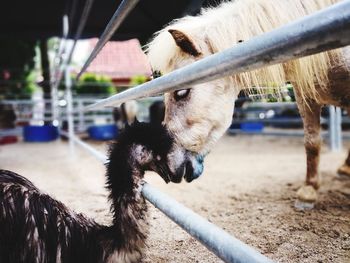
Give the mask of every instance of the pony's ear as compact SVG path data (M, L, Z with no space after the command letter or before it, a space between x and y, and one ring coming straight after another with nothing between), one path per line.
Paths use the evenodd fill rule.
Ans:
M183 51L195 57L196 57L202 54L194 44L192 40L184 33L178 30L173 29L169 29L168 32L171 34L175 41L178 47L180 47L182 51Z

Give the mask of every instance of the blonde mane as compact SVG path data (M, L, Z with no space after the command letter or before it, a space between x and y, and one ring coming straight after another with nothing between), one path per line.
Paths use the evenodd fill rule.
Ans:
M145 47L151 64L154 69L166 73L174 70L173 65L190 57L179 49L167 29L176 29L186 33L200 50L211 50L206 55L224 50L233 46L241 41L245 41L281 26L299 18L338 2L337 0L238 0L230 2L224 2L219 7L203 9L199 16L188 16L174 21L165 28L157 33L152 41ZM338 49L291 61L283 64L279 64L229 77L237 89L266 86L283 86L287 81L291 81L302 97L313 98L317 100L318 96L317 88L325 88L328 83L328 73L331 65L343 63Z

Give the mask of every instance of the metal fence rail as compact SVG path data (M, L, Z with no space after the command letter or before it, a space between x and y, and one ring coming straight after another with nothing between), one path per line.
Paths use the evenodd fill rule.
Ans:
M103 163L106 163L108 160L107 156L98 151L93 147L86 143L85 143L76 136L74 135L70 137L69 133L64 131L60 130L60 134L72 140L84 149L86 150L96 158Z
M77 76L78 80L84 72L88 67L93 60L113 35L115 31L116 31L127 16L136 5L137 4L139 0L123 0L116 11L108 24L105 29L96 45L85 63L80 71Z
M76 33L74 39L73 45L71 48L66 60L65 64L68 65L71 63L72 58L77 42L80 38L82 33L85 26L91 10L94 0L86 0L82 13L80 19Z
M67 104L66 100L62 98L61 101L62 105L58 105L59 113L58 118L54 117L53 110L43 106L46 104L51 104L50 100L43 99L35 100L24 99L18 100L0 100L0 105L7 105L13 110L16 116L15 123L20 125L25 123L38 124L46 121L48 122L57 119L62 123L68 120L68 115L64 108ZM95 111L85 112L80 109L99 100L95 97L84 97L74 97L72 101L73 107L72 113L76 132L86 132L90 126L97 124L96 119L99 124L114 124L113 109L107 108L99 109ZM150 119L150 113L149 108L155 101L162 101L162 97L151 97L143 99L137 101L138 110L137 117L138 120L148 122ZM38 108L35 107L39 105L43 105Z
M294 59L328 50L345 46L350 44L350 1L346 0L274 30L241 43L234 47L210 56L158 78L100 101L85 108L85 110L90 110L106 106L116 105L131 99L137 99L139 98L176 90L189 86L217 79L225 76L244 72Z
M303 122L295 103L286 103L286 107L278 112L275 117L276 106L285 104L284 103L267 103L257 102L235 110L235 114L233 118L232 124L228 131L229 134L255 134L277 136L300 137L304 136L304 132L299 130L272 130L274 129L265 130L264 128L269 126L277 128L300 128L303 126ZM342 135L342 124L345 128L347 124L350 124L350 117L342 117L341 109L333 106L328 106L328 116L321 115L320 119L320 123L322 126L326 125L328 130L321 132L321 136L325 139L327 139L331 151L340 151L342 148L342 140L348 139L348 134L344 133ZM293 116L300 115L297 117L282 117L282 111L292 110ZM272 111L274 114L267 117L267 111ZM252 123L252 127L248 125Z
M145 198L166 215L199 241L220 258L226 262L245 263L262 262L272 262L272 261L239 240L233 237L226 232L189 209L153 187L146 183L143 187L142 192Z
M272 261L241 241L233 237L229 234L215 225L211 223L188 208L184 206L172 198L146 183L143 184L142 193L145 198L157 208L191 235L204 245L216 255L226 262L243 263L267 263ZM96 150L92 147L75 136L70 137L69 133L61 131L61 134L68 137L103 163L107 163L108 157Z
M73 44L66 57L58 68L56 73L55 74L57 78L58 79L54 79L54 81L53 85L54 85L53 89L57 89L60 83L63 76L62 72L63 72L66 67L70 64L76 47L77 42L80 38L87 21L89 15L93 4L94 0L86 0L78 25L77 30L75 34ZM66 49L67 43L67 37L66 35L66 40L64 43L64 50ZM68 29L72 26L68 24L68 26L67 24Z

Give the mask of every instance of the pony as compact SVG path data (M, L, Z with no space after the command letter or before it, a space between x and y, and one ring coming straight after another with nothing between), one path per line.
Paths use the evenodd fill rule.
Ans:
M235 100L240 91L255 87L267 86L272 83L278 86L283 86L288 81L292 83L295 91L297 104L303 120L305 134L304 139L307 167L305 184L297 191L298 200L313 203L317 198L317 190L320 186L318 171L321 144L320 129L320 113L323 105L330 104L350 110L350 78L349 74L350 56L349 46L344 48L333 50L252 71L226 77L205 83L191 86L174 92L166 93L164 99L166 107L164 123L175 138L177 144L198 156L206 155L231 124ZM152 68L165 74L203 58L237 45L252 38L338 2L337 0L237 0L230 2L226 1L214 8L203 8L198 16L187 16L173 21L156 33L153 38L146 46L145 50ZM337 172L350 177L350 151L349 155Z
M173 166L175 152L177 158L185 158L185 152L173 143L173 139L162 125L135 122L121 133L117 141L111 145L106 172L106 187L109 193L113 218L112 224L107 226L99 224L92 219L73 211L47 194L42 192L26 178L13 172L0 169L0 262L104 262L133 263L140 262L148 233L147 212L147 204L141 193L145 170L151 170L156 172L167 182L179 182L183 176L184 167L179 170Z

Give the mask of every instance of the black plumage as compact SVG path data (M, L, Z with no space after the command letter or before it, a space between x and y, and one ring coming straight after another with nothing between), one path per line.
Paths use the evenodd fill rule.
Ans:
M106 175L106 186L109 192L113 222L111 226L103 226L81 214L76 213L68 208L62 203L43 193L25 178L11 171L0 170L0 262L90 262L140 262L147 234L147 205L141 194L142 180L145 170L154 170L158 167L166 167L167 155L173 145L173 141L163 126L137 122L123 132L115 143L111 145Z

